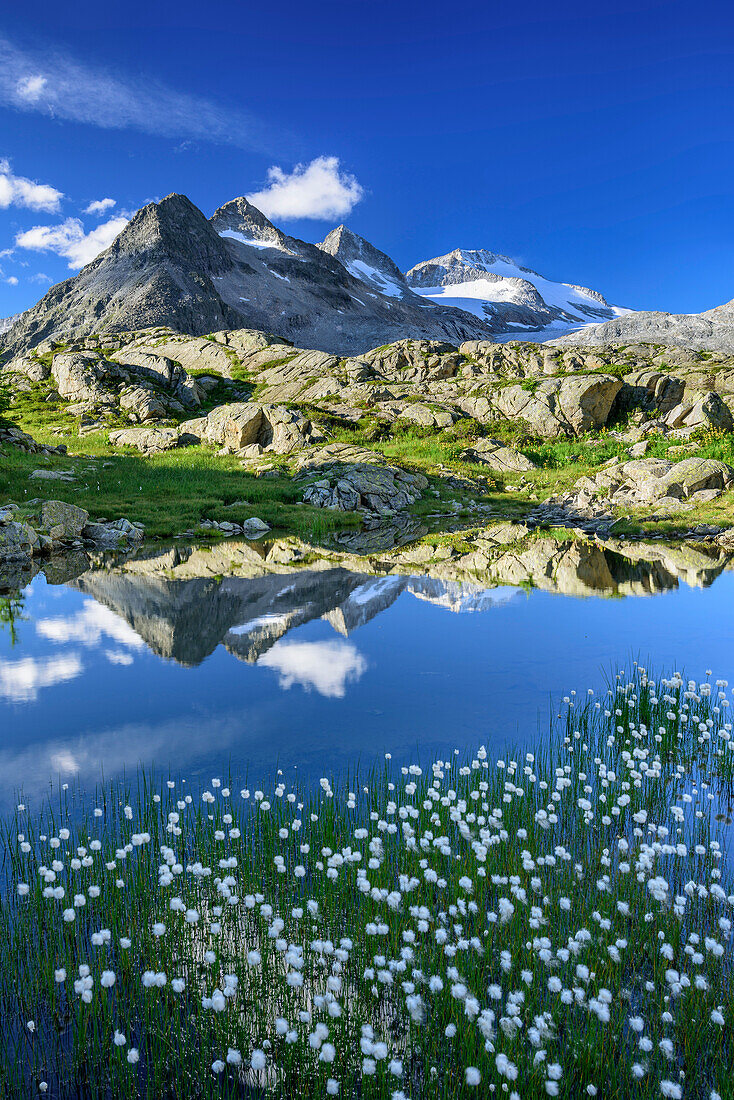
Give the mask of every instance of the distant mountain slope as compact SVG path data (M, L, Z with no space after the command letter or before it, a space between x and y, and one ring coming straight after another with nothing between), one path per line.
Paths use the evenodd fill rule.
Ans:
M693 350L704 350L734 353L734 300L699 314L674 314L662 312L644 311L629 314L601 324L589 326L582 331L552 342L562 344L576 344L589 346L611 344L652 343L683 347Z
M108 249L80 271L78 275L51 288L41 301L17 320L3 338L3 349L14 354L30 349L49 337L60 341L101 331L119 331L161 325L196 336L223 329L254 328L275 332L299 345L345 354L362 352L380 344L407 337L452 341L490 338L491 327L470 313L455 308L429 306L407 289L402 299L364 284L326 250L283 234L243 197L221 206L209 221L185 196L173 194L138 211Z
M417 293L435 302L462 308L496 327L500 323L508 332L541 331L552 327L560 332L571 328L576 329L590 321L611 319L622 311L608 304L600 293L584 287L548 280L533 270L515 264L509 257L485 250L457 249L443 256L416 264L406 275L406 281Z

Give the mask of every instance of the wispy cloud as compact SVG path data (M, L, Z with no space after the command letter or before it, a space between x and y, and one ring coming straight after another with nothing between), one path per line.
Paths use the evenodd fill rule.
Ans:
M69 218L55 226L35 226L18 234L15 239L16 246L23 249L44 252L50 252L68 260L68 267L72 270L76 270L87 264L108 247L129 221L125 215L121 214L86 232L80 218Z
M63 193L50 185L40 184L25 177L15 175L8 160L0 157L0 208L6 208L12 205L37 211L56 212L60 209L60 203L63 198Z
M0 102L24 111L42 112L50 116L110 129L132 129L151 134L221 143L249 149L272 148L272 139L266 140L263 125L244 112L207 98L180 92L147 75L137 78L100 69L80 62L60 51L23 50L4 37L0 37Z
M246 197L269 218L286 220L302 218L325 220L331 220L346 216L363 196L363 189L355 177L341 170L339 159L333 156L321 156L306 164L298 164L289 174L276 165L268 170L268 186Z
M116 200L112 198L104 198L104 199L92 201L84 210L83 212L88 215L101 215L105 213L116 205Z

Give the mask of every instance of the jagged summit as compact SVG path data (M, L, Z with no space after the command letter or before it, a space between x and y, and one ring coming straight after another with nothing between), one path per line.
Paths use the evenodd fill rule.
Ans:
M204 268L213 273L222 272L232 267L231 258L210 223L198 208L184 195L173 193L156 203L150 203L139 210L122 230L110 247L83 270L108 263L110 259L125 255L150 255L154 257L166 257L178 262L184 259L200 268Z
M402 298L410 293L405 277L391 258L345 226L340 225L329 233L317 247L338 259L354 277L366 283L384 294L394 297Z
M226 203L217 209L210 219L210 223L221 237L233 239L252 246L273 247L288 251L299 251L293 247L297 242L280 231L254 206L244 197L238 197Z

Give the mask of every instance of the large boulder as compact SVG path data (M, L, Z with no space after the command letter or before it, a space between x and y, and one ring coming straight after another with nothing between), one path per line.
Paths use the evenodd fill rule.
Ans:
M25 523L15 520L3 522L0 516L0 561L24 559L31 556L36 538L35 532Z
M51 372L57 389L61 397L73 402L87 402L94 403L108 399L110 395L109 389L104 383L104 373L100 357L91 353L58 353L52 359Z
M232 403L217 407L206 416L206 426L202 437L205 442L221 444L231 450L238 450L250 444L256 443L263 425L263 411L260 405L245 402L243 403Z
M579 375L562 378L549 378L527 388L519 384L503 387L492 397L497 410L508 419L523 418L535 434L545 438L579 435L601 428L605 425L617 394L623 385L615 376L599 374Z
M63 501L53 500L48 500L42 502L36 513L38 529L47 534L53 542L77 539L90 519L88 513L83 509Z
M675 464L660 480L662 491L660 495L686 499L703 490L717 490L722 491L734 485L734 468L719 460L700 458L689 458Z
M493 469L503 472L524 472L537 468L535 463L514 448L505 446L501 441L490 438L485 438L479 440L469 448L462 452L461 456L462 460L489 466Z
M169 410L151 387L130 385L126 387L120 392L119 399L120 408L135 417L142 422L165 417Z
M219 444L232 453L255 447L276 453L285 454L308 445L312 434L312 423L300 413L284 406L263 405L242 401L217 407L204 419L203 425L197 420L195 429L191 429L188 422L181 426L183 431L193 430L204 442Z
M109 433L109 440L112 445L118 447L128 446L133 447L145 454L152 454L157 453L175 448L179 443L179 429L171 428L137 427L133 428L114 430Z
M451 427L454 422L454 417L448 409L433 406L420 402L406 402L400 404L395 410L399 418L412 421L420 426L439 430Z
M263 425L259 442L263 448L280 454L287 454L308 444L312 430L311 422L297 411L280 406L263 406Z
M710 428L730 433L734 428L734 419L731 411L720 395L713 390L698 397L686 412L680 421L680 425L689 428Z
M29 382L37 383L47 380L50 374L50 368L45 362L32 356L14 358L3 367L3 375L13 381L20 379L25 379Z

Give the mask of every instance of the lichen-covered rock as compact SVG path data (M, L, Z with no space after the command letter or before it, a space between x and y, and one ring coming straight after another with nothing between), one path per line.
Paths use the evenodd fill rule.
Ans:
M129 414L133 414L141 422L165 417L170 409L170 402L164 404L154 390L148 387L140 386L127 386L121 391L119 397L120 408ZM182 405L178 408L182 410Z
M580 435L605 426L616 396L623 384L619 379L609 375L592 374L560 378L549 378L528 389L519 384L502 387L492 398L493 404L502 415L510 419L520 418L526 421L534 433L545 438Z
M217 407L207 416L203 437L204 442L221 444L231 450L237 450L250 444L257 442L263 423L263 412L260 405L245 402L241 403L232 403Z
M422 427L433 428L440 430L451 427L454 422L454 417L448 409L433 406L420 402L405 402L396 407L395 412L399 418L410 420Z
M312 435L312 426L310 420L297 411L281 406L262 405L248 402L240 402L217 407L205 418L203 423L198 422L194 431L204 442L221 444L228 451L237 453L246 452L245 458L255 453L247 449L258 445L264 451L286 454L308 445ZM184 424L182 430L190 431L189 424Z
M83 509L63 501L49 500L42 502L36 513L38 529L48 534L53 541L79 538L89 519L88 513Z
M33 551L36 535L32 528L23 522L13 520L3 523L0 516L0 560L17 560L30 557Z

